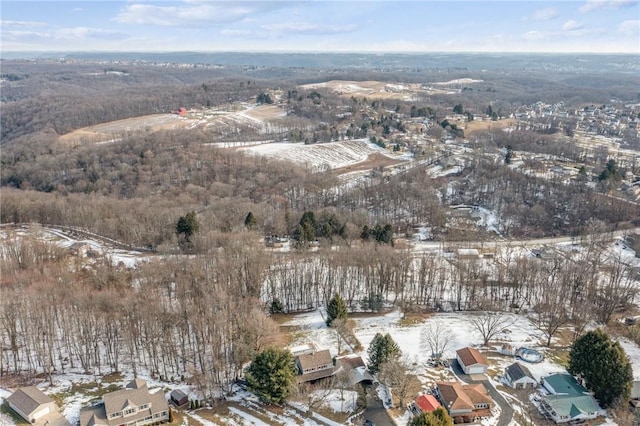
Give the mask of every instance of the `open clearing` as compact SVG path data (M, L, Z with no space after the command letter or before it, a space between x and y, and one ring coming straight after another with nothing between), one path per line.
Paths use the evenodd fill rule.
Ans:
M305 89L315 89L326 88L337 94L348 97L354 96L381 99L399 99L407 101L415 100L421 94L431 94L438 93L445 94L450 91L439 88L428 88L420 84L396 83L388 83L376 81L354 81L332 80L333 81L303 85L299 87Z
M80 144L90 143L115 142L127 134L142 131L154 131L168 129L186 128L193 123L193 121L179 116L175 114L156 114L137 117L100 124L79 129L61 136L59 142L66 145L76 146Z
M185 117L174 114L155 114L114 121L78 129L60 137L59 142L68 146L76 146L82 144L96 144L117 142L129 134L140 132L153 132L161 130L181 129L200 127L212 127L222 135L232 135L238 133L238 129L243 127L252 129L259 133L268 133L277 122L287 114L284 110L274 105L260 105L238 104L227 110L223 110L211 108L207 109L188 111Z
M275 143L256 145L239 149L258 155L289 161L307 166L314 170L339 169L366 162L370 155L378 154L372 161L381 162L385 156L389 162L385 165L390 165L408 159L403 155L395 155L384 149L363 139L307 145L303 143ZM369 164L365 168L375 167ZM345 170L344 173L354 170Z
M486 120L482 121L476 120L466 123L464 129L467 136L474 133L474 132L483 131L493 128L499 128L503 129L511 127L516 123L516 119L501 119L503 120L494 121Z

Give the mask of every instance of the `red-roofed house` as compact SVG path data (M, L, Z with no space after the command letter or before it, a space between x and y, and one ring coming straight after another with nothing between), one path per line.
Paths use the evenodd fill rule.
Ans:
M426 395L422 395L417 398L415 402L415 406L419 412L431 412L441 407L441 405L433 395L428 394Z
M459 363L465 374L481 374L486 373L488 367L488 363L485 358L481 355L479 351L473 348L466 347L456 351L456 357Z

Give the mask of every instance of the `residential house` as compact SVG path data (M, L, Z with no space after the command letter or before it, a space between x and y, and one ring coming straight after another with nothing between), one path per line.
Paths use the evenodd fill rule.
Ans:
M485 374L489 365L485 358L481 355L479 351L473 348L466 347L456 351L456 358L465 374Z
M57 407L54 401L35 386L22 387L7 397L6 402L12 410L29 423L39 425L48 423L59 425L70 425L59 412Z
M544 387L550 394L542 397L541 400L540 409L556 423L564 423L581 420L593 419L599 416L601 410L593 396L569 374L559 373L543 378L542 383Z
M441 403L448 411L455 423L469 423L483 417L487 417L491 416L491 409L493 401L483 383L464 385L459 382L441 382L436 384L436 391Z
M521 364L516 362L506 368L502 380L506 385L514 389L527 389L528 387L535 388L537 384L537 382L532 375L528 368Z
M167 401L162 391L152 392L148 389L146 382L140 379L135 379L127 385L125 389L120 390L103 395L102 402L91 407L85 408L80 411L80 426L141 426L169 421L169 410Z
M441 405L437 399L431 394L427 394L425 395L421 395L415 400L414 407L417 412L420 413L432 412L441 407Z
M369 372L361 356L353 354L342 356L336 359L336 366L344 369L349 376L349 379L352 386L361 383L365 383L372 384L374 379L372 375Z
M309 382L332 376L339 369L334 366L329 350L321 350L308 353L302 353L295 356L295 362L300 374L298 377L298 383Z

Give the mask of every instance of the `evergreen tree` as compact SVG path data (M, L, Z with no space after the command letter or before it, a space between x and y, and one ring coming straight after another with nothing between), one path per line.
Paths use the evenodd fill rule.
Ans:
M256 100L258 104L273 104L273 100L270 95L271 94L266 93L262 93L258 95Z
M454 105L453 112L457 114L462 114L464 113L463 106L460 104Z
M409 422L408 421L408 426L453 426L453 421L446 410L440 406L439 408L432 412L425 412L411 418Z
M611 159L607 163L605 168L598 178L599 181L610 180L618 181L621 179L621 175L617 168L615 160Z
M183 216L180 217L176 225L176 232L179 236L183 236L186 240L190 242L190 239L194 233L198 232L199 228L199 224L196 218L195 212L192 211Z
M301 219L294 232L293 237L297 242L299 246L316 240L316 229L317 225L313 211L305 211Z
M369 369L373 374L377 373L380 369L381 365L389 361L397 358L400 354L400 350L397 344L389 334L383 335L381 333L377 333L374 337L368 349Z
M511 164L513 156L512 148L509 144L506 149L507 149L506 154L504 160L505 164Z
M244 224L247 229L255 229L257 226L257 222L252 212L250 212L246 215L245 219Z
M285 308L281 301L277 298L274 298L270 306L269 310L270 314L274 314L283 313L285 310Z
M600 329L586 333L575 341L571 350L568 371L574 375L580 375L585 381L586 387L594 392L594 396L604 408L610 407L620 400L625 400L629 398L633 380L632 368L629 359L618 342L613 341Z
M285 401L291 393L295 384L295 379L297 372L292 354L288 351L284 349L274 348L268 348L257 355L247 370L246 375L246 379L250 390L256 394L263 402L280 404Z
M344 301L339 294L336 293L327 306L327 317L326 322L327 326L331 326L334 320L341 319L346 319L348 314L346 305Z

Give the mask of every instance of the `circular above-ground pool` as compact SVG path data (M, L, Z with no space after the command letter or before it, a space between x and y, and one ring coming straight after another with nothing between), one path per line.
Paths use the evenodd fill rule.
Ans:
M537 363L542 361L544 357L539 351L530 348L522 347L517 350L516 356L524 361L532 363Z

